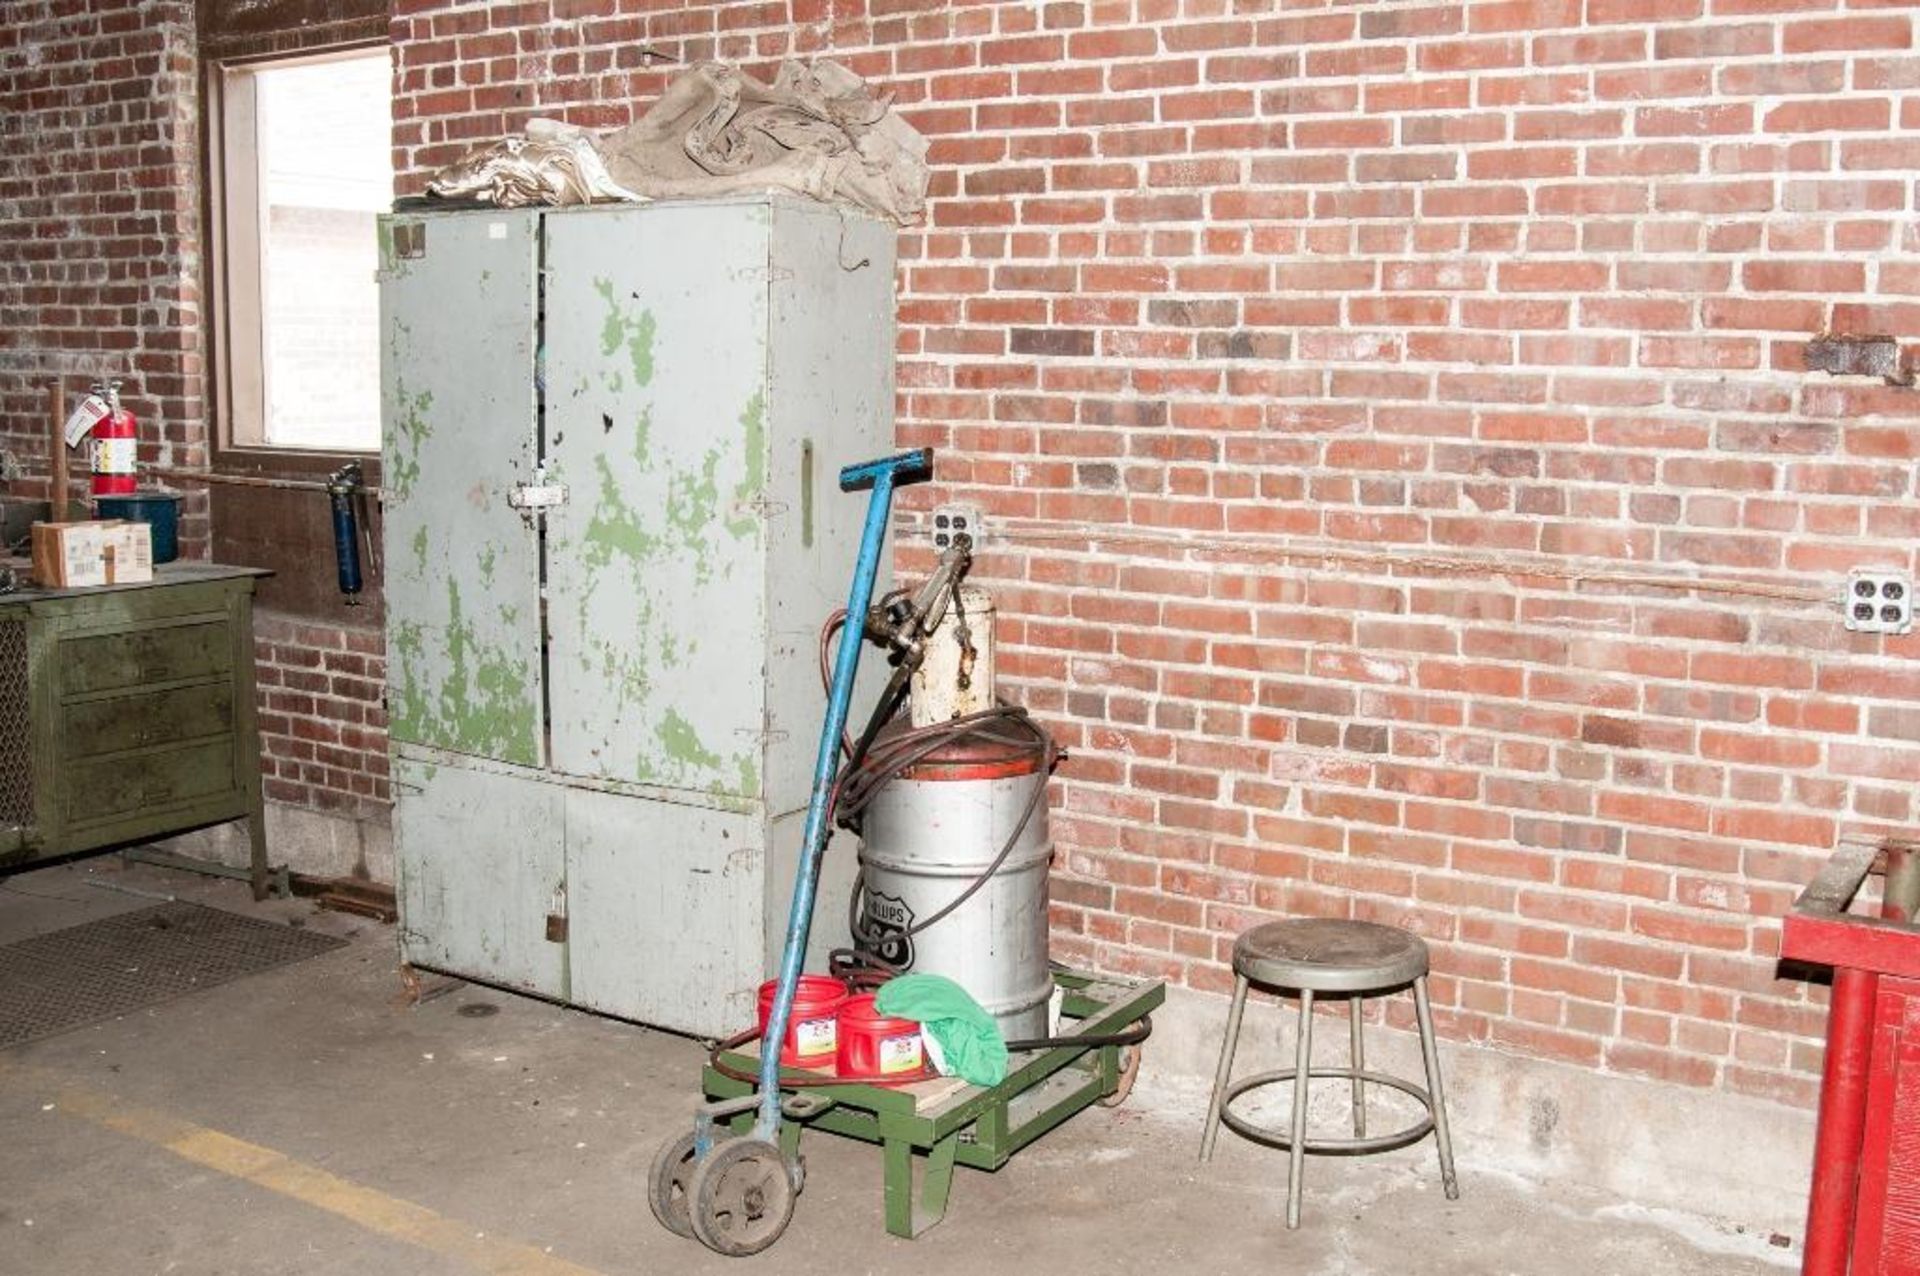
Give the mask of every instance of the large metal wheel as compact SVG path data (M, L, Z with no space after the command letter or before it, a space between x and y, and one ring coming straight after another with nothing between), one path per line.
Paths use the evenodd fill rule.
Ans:
M769 1248L783 1233L792 1216L796 1194L789 1168L776 1145L758 1138L738 1138L716 1145L696 1167L687 1190L693 1234L712 1251L730 1257L750 1256Z
M670 1139L661 1145L653 1161L649 1179L648 1202L656 1219L669 1230L684 1238L695 1238L690 1212L690 1184L696 1166L694 1136L691 1132Z

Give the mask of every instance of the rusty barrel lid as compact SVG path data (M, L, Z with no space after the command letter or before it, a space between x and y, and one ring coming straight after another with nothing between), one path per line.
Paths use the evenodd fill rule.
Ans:
M1007 740L971 735L939 747L901 772L899 779L938 782L993 780L1030 775L1042 769L1043 753L1037 740ZM884 748L914 728L903 720L896 720L881 731L875 741L875 750Z

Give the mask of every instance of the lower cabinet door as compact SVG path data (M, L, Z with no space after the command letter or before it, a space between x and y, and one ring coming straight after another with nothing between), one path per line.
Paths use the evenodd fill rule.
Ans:
M574 789L565 795L572 974L571 1000L582 1006L667 1029L703 1036L726 1036L754 1023L757 990L764 965L764 854L759 817L695 806Z
M569 999L564 789L551 781L410 757L403 752L395 759L394 833L401 936L405 958L415 964L564 1001Z

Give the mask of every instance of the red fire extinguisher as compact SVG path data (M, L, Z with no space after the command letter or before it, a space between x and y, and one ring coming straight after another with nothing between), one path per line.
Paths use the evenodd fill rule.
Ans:
M94 497L130 495L136 491L137 422L133 414L121 405L119 397L120 380L109 381L106 390L107 415L91 430L91 493Z

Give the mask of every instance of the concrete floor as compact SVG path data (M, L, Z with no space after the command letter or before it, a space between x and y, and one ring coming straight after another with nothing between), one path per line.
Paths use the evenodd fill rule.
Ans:
M344 949L0 1054L0 1272L237 1274L500 1273L529 1276L744 1270L658 1228L645 1206L645 1174L657 1143L689 1126L701 1053L694 1042L466 984L410 1008L400 1000L392 929L289 901L253 905L241 885L96 859L0 879L0 943L153 902L96 884L157 891L351 937ZM1227 1136L1211 1165L1195 1165L1197 1122L1189 1095L1157 1095L1146 1085L1126 1108L1086 1112L993 1175L958 1170L948 1219L919 1242L893 1240L882 1229L877 1149L822 1135L807 1137L808 1185L787 1235L756 1263L798 1273L979 1273L1015 1269L1117 1274L1283 1269L1308 1274L1541 1273L1714 1276L1793 1270L1797 1257L1759 1237L1582 1193L1475 1171L1471 1148L1461 1148L1463 1198L1444 1201L1428 1146L1365 1161L1310 1160L1304 1227L1291 1235L1283 1227L1285 1159Z

